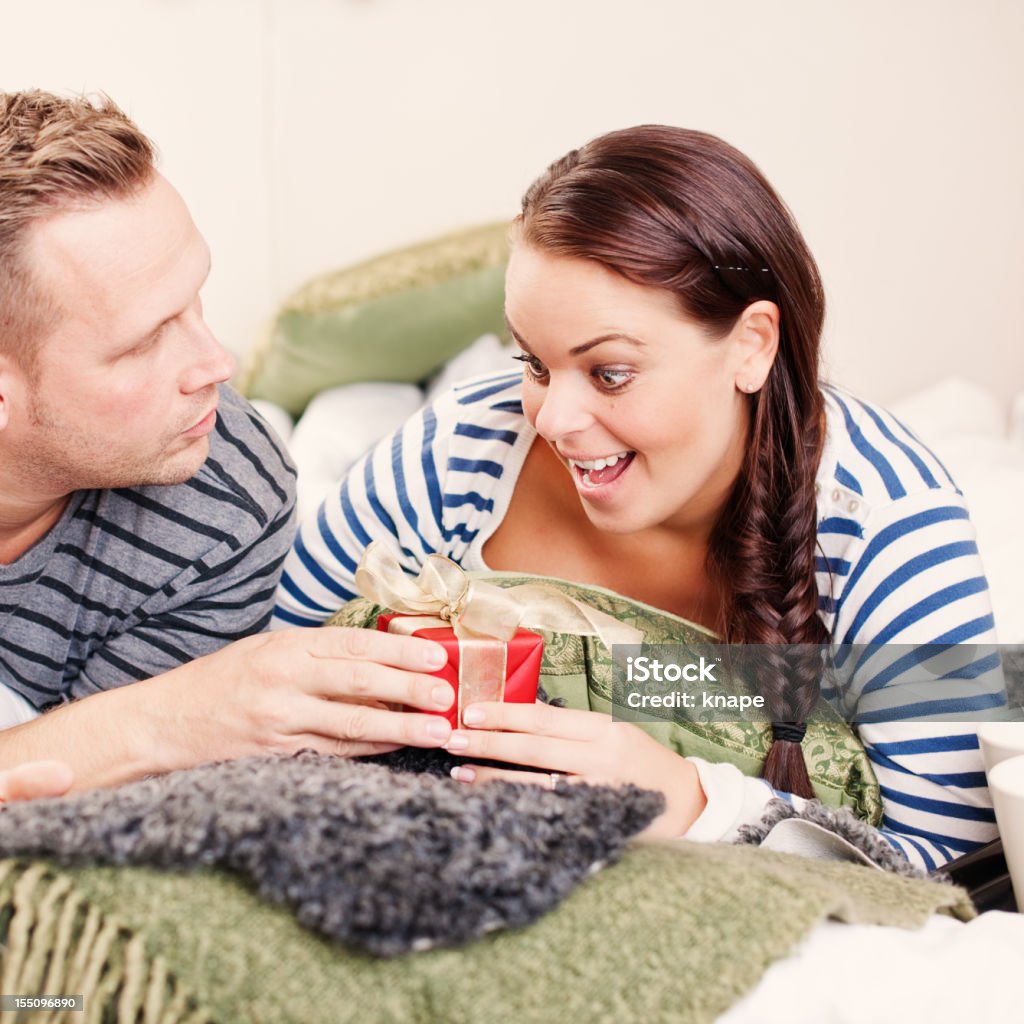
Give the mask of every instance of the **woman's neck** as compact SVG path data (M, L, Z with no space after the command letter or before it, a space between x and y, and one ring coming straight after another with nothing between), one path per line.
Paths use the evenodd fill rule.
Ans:
M489 569L550 575L605 587L713 629L720 629L722 596L706 572L708 530L658 526L634 533L618 534L600 530L588 520L571 480L546 446L541 440L534 445L526 459L505 518L484 545L483 558Z

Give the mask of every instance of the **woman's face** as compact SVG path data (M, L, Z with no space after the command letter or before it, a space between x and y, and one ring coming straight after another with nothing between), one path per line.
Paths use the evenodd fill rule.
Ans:
M514 245L506 281L506 317L525 358L523 401L526 418L553 449L573 481L586 514L597 528L620 535L661 527L705 540L741 468L748 434L748 398L738 390L747 372L757 386L764 379L751 373L750 342L743 339L743 316L727 337L711 340L700 326L685 318L671 292L634 284L594 261L553 255L527 244Z

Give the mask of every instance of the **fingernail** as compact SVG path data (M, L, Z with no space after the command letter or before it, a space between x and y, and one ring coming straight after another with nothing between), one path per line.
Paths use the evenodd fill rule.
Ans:
M448 658L446 650L439 645L435 645L425 654L425 660L428 666L432 668L442 668L447 664Z
M456 781L464 783L469 783L473 782L476 776L476 772L471 768L467 766L456 766L451 769L451 777Z
M451 732L451 728L448 722L442 719L437 719L427 724L426 729L426 733L430 738L438 740L444 740L448 738Z
M464 724L471 725L478 725L483 723L485 719L485 714L482 709L475 707L469 707L463 712L462 719Z
M434 687L431 692L431 701L439 708L444 709L448 709L451 705L454 699L454 692L451 686L447 684L441 684Z
M465 750L469 745L469 741L467 737L456 732L451 735L444 748L451 752Z

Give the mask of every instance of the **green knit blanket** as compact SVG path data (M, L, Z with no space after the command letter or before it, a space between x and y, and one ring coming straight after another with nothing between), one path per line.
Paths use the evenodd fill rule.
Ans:
M561 905L529 928L488 936L460 949L437 950L383 960L333 945L299 926L287 911L261 902L245 884L223 871L185 875L140 868L64 869L43 861L0 861L0 991L9 994L83 994L86 1011L62 1018L73 1022L199 1022L288 1024L292 1022L463 1022L586 1020L711 1022L754 986L770 963L787 955L816 924L829 916L843 921L917 927L934 911L968 919L975 914L963 890L841 863L810 861L753 848L680 843L634 845L617 864L581 884ZM62 1019L38 1015L15 1018L23 1022Z

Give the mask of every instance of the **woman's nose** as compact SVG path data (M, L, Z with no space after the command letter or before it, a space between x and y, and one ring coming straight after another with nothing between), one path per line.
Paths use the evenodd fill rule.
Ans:
M558 381L553 374L546 386L540 390L539 402L534 420L535 430L548 441L553 442L587 429L593 422L593 417L587 406L586 397L573 380Z

